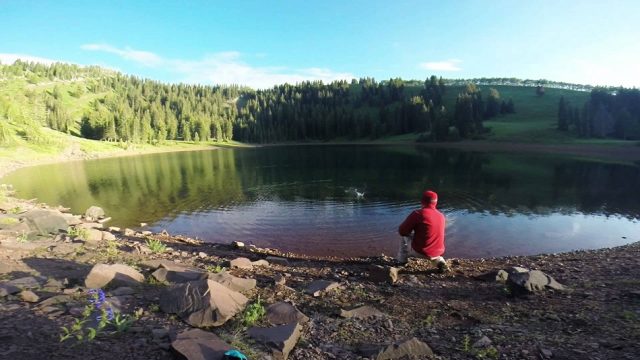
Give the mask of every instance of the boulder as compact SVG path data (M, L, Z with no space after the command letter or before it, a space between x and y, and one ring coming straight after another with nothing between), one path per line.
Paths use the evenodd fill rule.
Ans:
M293 323L305 323L309 321L309 318L297 309L291 304L286 302L279 302L271 305L266 309L266 317L268 322L273 325L281 325Z
M299 323L295 322L289 324L267 328L254 327L248 330L247 334L254 339L270 347L272 351L273 358L277 360L286 360L290 352L295 346L300 337L302 327Z
M331 281L323 280L315 280L306 287L305 292L311 295L317 297L335 288L339 287L339 283Z
M226 351L233 349L232 346L223 341L213 333L197 329L188 329L172 337L171 347L186 360L222 360Z
M144 277L141 273L129 266L121 264L115 264L111 265L103 264L96 264L90 271L85 280L85 287L94 289L101 288L108 286L116 287L125 286L134 286L144 282Z
M73 226L81 224L82 222L79 217L74 215L70 214L63 213L62 215L65 219L67 223L69 226Z
M244 257L240 257L229 261L229 268L249 269L253 269L253 265L250 259Z
M238 292L232 290L212 280L206 280L195 281L177 284L171 286L164 291L160 298L160 306L163 311L167 313L174 313L181 317L184 321L193 326L198 327L219 326L223 324L237 313L243 310L248 300L245 296Z
M207 278L207 273L198 268L167 261L161 263L159 267L152 275L155 279L162 282L177 283L200 280Z
M548 289L552 289L561 291L566 289L565 287L550 276L539 270L532 270L528 272L521 272L509 274L506 284L511 289L514 294L527 294Z
M372 317L380 317L385 315L381 312L373 307L369 306L363 306L350 310L340 310L340 316L344 318L349 318L366 319Z
M93 221L93 220L97 220L104 217L105 213L103 209L97 206L90 206L85 212L85 218L86 218Z
M417 359L423 359L432 357L434 354L431 348L425 343L414 337L408 340L398 342L388 345L364 345L359 348L359 352L364 356L372 359L381 360L386 360L406 358Z
M376 282L386 282L390 284L394 284L398 279L398 268L378 265L372 265L368 267L369 273L369 280Z
M88 228L90 229L84 229L84 233L82 236L83 240L87 242L99 242L103 240L103 232L99 230L92 228Z
M270 256L268 256L264 259L267 261L272 264L277 264L283 266L289 266L289 262L288 259L280 257Z
M256 279L248 279L237 277L227 273L228 272L224 271L219 273L210 273L208 277L209 279L217 282L232 290L239 292L253 290L256 286Z
M67 230L68 226L69 226L64 216L59 211L39 209L33 209L21 215L31 230L41 235L55 234L62 230Z

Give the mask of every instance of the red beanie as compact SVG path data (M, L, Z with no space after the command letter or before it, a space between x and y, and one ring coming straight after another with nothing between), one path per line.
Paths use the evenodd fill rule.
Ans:
M429 203L438 201L438 196L436 192L429 190L428 190L424 192L422 196L422 203L428 204Z

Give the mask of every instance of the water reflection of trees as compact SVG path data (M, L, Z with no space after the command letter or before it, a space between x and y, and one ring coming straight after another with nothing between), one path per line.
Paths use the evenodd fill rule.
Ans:
M618 215L640 219L640 167L565 159L557 157L504 154L493 155L422 147L324 146L302 147L282 147L194 152L124 158L47 166L21 170L5 180L15 183L22 196L36 197L45 202L73 207L75 211L82 211L91 205L100 204L119 224L132 225L137 221L153 222L180 214L228 208L263 200L359 202L366 204L417 204L424 188L434 188L441 194L441 206L449 209L498 214L546 214L554 212ZM364 199L356 200L349 188L366 192Z

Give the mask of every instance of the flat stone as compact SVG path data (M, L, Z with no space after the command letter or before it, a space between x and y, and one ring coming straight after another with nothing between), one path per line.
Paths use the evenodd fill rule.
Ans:
M245 296L238 292L232 290L212 280L203 280L183 283L172 285L163 292L160 298L160 306L163 311L167 313L174 313L181 317L184 321L193 326L198 327L219 326L223 324L237 313L243 310L248 300Z
M227 273L226 271L223 271L219 273L210 273L208 276L209 279L217 282L232 290L240 292L245 291L251 290L255 288L257 283L255 279L248 279L237 277Z
M398 268L378 265L372 265L368 267L369 273L369 280L380 283L381 282L386 282L392 284L398 281Z
M250 259L244 257L240 257L229 261L229 268L249 269L253 269L253 265Z
M521 273L511 273L508 278L506 284L515 294L531 293L548 289L552 289L561 291L566 289L565 287L550 276L538 270L530 270L532 271Z
M309 318L297 309L291 304L286 302L279 302L271 305L266 309L266 317L268 322L273 325L280 325L289 324L294 322L301 323L305 323L309 321Z
M70 214L63 213L62 215L66 221L68 226L75 226L82 223L81 219L77 216Z
M340 310L340 316L344 318L349 318L366 319L372 317L380 317L386 315L375 308L370 306L362 306L351 310Z
M77 225L76 228L79 229L101 229L103 228L103 224L96 222L84 222L82 223Z
M247 334L254 339L265 344L272 349L273 357L276 359L286 360L290 352L295 346L300 337L302 326L296 322L290 324L277 326L268 328L253 327L248 330Z
M4 297L20 292L21 290L20 288L11 284L6 283L2 283L1 285L0 283L0 297Z
M339 287L339 283L331 281L323 280L315 280L306 287L305 292L315 297L317 297L324 293L336 288Z
M159 267L152 275L156 280L163 282L178 283L199 280L205 279L207 277L207 273L201 269L171 262L166 261L161 263Z
M268 261L264 259L260 259L260 260L253 261L252 264L254 266L259 266L268 267L270 265Z
M24 277L8 281L6 284L11 285L17 287L21 289L31 289L40 287L47 279L40 277L28 276L30 277Z
M65 305L68 303L73 301L73 297L70 295L57 295L46 299L42 301L38 304L38 307L43 308L48 307L52 307L61 305Z
M39 297L34 293L33 292L28 290L23 290L25 291L20 292L19 297L20 295L21 300L26 302L35 303L39 301Z
M121 229L119 227L111 226L106 229L111 232L115 232L120 233Z
M68 224L64 216L59 211L39 209L32 209L20 216L25 219L25 223L28 224L29 228L40 235L57 234L60 230L64 231L68 229Z
M233 349L232 346L223 341L213 333L197 329L189 329L178 334L172 338L171 347L178 353L187 360L222 360L226 351Z
M144 277L141 273L129 266L121 264L115 264L111 265L103 264L96 264L90 271L85 280L85 285L87 288L94 289L106 287L108 285L113 287L128 286L134 286L144 282Z
M264 259L267 261L272 264L277 264L283 266L289 266L289 262L288 259L280 257L270 256L268 256Z
M103 209L97 206L90 206L85 212L85 217L88 219L96 220L104 217L105 213Z
M431 348L425 343L414 337L408 340L398 342L388 345L364 345L359 348L359 352L366 357L378 360L383 360L400 359L405 357L415 359L423 359L432 357L434 354Z

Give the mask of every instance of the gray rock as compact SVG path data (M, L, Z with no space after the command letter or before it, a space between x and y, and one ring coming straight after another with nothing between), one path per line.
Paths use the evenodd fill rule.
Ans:
M96 220L104 217L105 213L103 209L97 206L92 206L85 211L85 216L87 219Z
M88 288L102 288L108 286L116 287L123 286L134 286L144 282L144 277L141 273L129 266L121 264L115 264L111 265L103 264L96 264L87 276L85 280L85 286Z
M495 276L495 281L505 282L507 281L509 276L513 274L518 274L527 273L531 270L525 268L519 267L511 267L511 268L503 270L499 270Z
M286 360L290 352L295 346L300 337L302 326L297 322L295 323L267 328L254 327L248 330L248 335L254 339L267 345L272 349L273 357L276 359Z
M289 262L288 259L280 257L268 256L264 259L267 261L272 264L277 264L283 266L289 266Z
M487 336L483 336L475 342L472 346L475 348L484 348L489 347L492 343L492 342Z
M227 344L214 334L198 329L189 329L178 334L172 338L171 347L178 353L187 360L221 360L225 352L232 349L231 345Z
M83 239L87 242L98 242L102 241L103 237L103 232L97 229L91 228L84 230Z
M253 269L253 265L250 259L242 257L240 257L233 260L229 261L229 268L249 269Z
M550 276L538 270L530 270L532 271L513 273L509 274L506 284L511 289L514 294L527 294L548 289L552 289L561 291L566 289L565 287Z
M369 280L376 282L386 282L392 284L398 281L398 268L378 265L372 265L368 267L369 273Z
M43 308L48 307L53 307L62 305L66 305L68 303L73 301L74 300L72 296L70 295L58 295L51 297L44 300L39 303L38 306L39 307Z
M167 261L160 263L160 267L151 275L157 280L163 282L177 283L200 280L207 278L207 273L198 268L188 266Z
M63 213L62 215L66 221L68 226L74 226L82 223L81 219L77 216L70 214Z
M6 283L2 283L1 285L0 283L0 297L4 297L20 292L21 290L20 288L11 284Z
M237 277L227 273L226 271L223 271L219 273L210 273L208 277L209 279L217 282L232 290L239 292L253 290L256 286L256 279L248 279Z
M378 360L383 360L400 359L405 357L419 359L431 358L434 354L431 348L425 343L414 337L408 340L398 342L388 345L364 345L359 348L359 352L366 357L372 358Z
M33 292L28 290L23 290L19 295L22 301L33 303L35 303L39 301L39 297L34 293Z
M59 211L39 209L33 209L23 214L22 217L31 230L41 235L55 234L62 230L67 230L68 224L64 216Z
M369 306L363 306L350 310L340 310L340 316L344 318L349 318L366 319L372 317L380 317L385 315L381 312L373 307Z
M223 324L237 313L243 310L248 300L245 296L226 287L212 280L207 280L209 279L177 284L173 285L164 291L160 298L160 306L163 311L167 313L174 313L181 317L184 321L191 325L196 327L219 326Z
M21 289L32 289L40 287L46 280L46 278L40 277L28 276L30 277L24 277L12 280L7 282L6 284L11 285L17 287Z
M305 323L309 321L309 318L297 309L292 305L286 302L279 302L271 305L266 309L266 317L268 322L273 325L280 325L289 324L294 322L301 323Z
M305 292L315 297L317 297L324 293L336 288L339 287L339 283L331 281L323 280L315 280L306 287Z

